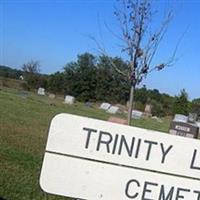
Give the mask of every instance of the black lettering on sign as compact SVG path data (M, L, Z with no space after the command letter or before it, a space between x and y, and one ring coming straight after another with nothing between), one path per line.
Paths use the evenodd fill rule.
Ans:
M112 148L112 154L115 154L116 149L119 136L117 133L114 140L113 150Z
M168 154L171 149L172 149L173 145L170 145L165 151L163 143L159 144L161 145L162 155L163 153L161 163L164 164L166 155Z
M134 186L136 186L138 189L140 187L140 183L136 180L134 179L132 179L128 181L126 185L125 192L126 196L131 199L135 199L138 195L139 193L137 192L131 193L130 190L131 185L134 189L133 190L133 191L137 191L136 190Z
M96 133L98 131L94 129L86 128L84 126L83 130L87 131L87 137L85 147L87 149L89 145L90 137L92 132Z
M174 187L171 187L171 188L167 195L165 195L165 189L164 185L161 185L160 193L159 196L159 200L173 200L172 197L173 199Z
M192 169L200 170L200 166L195 166L195 163L197 155L197 149L195 149L193 155L190 167Z
M110 144L112 141L112 135L110 133L102 131L100 131L98 140L97 149L95 150L99 151L100 149L101 144L105 144L106 146L107 153L110 153ZM103 139L103 137L106 137L106 139Z
M198 197L197 195L197 200L200 200L200 191L194 191L194 193L197 193Z
M159 143L155 141L148 140L144 140L140 138L132 137L127 137L126 135L120 134L113 134L109 132L106 131L89 128L84 127L83 130L86 135L85 148L86 149L93 148L93 150L98 151L103 151L110 154L122 156L127 156L131 157L135 159L142 159L146 161L153 159L153 153L155 153L155 151L159 151L159 157L158 162L162 164L165 164L168 156L173 147L173 145L167 145L163 143ZM195 166L195 164L196 152L194 152L193 159L191 164L191 168L199 169ZM91 138L95 139L93 142Z
M133 152L133 150L135 139L136 138L132 137L132 140L130 145L128 145L128 142L126 140L124 135L122 135L121 138L120 144L118 152L118 155L120 155L122 151L122 147L125 146L127 152L130 157L132 156Z
M138 139L138 142L135 155L135 158L138 158L139 154L139 152L141 144L141 139Z
M155 200L147 197L145 196L149 193L152 193L152 191L149 187L148 189L148 186L158 186L158 184L156 183L149 182L145 182L144 185L143 194L142 195L142 199L140 200Z
M177 188L177 191L175 200L185 199L183 195L179 193L184 192L190 192L190 189L181 188Z
M144 139L144 143L147 143L148 144L148 148L146 158L146 160L149 160L150 154L151 153L152 145L157 145L158 143L153 141L145 140Z

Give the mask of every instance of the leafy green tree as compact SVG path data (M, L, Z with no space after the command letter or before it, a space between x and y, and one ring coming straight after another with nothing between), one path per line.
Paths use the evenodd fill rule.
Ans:
M7 66L1 65L0 66L0 76L3 77L15 79L19 79L20 76L23 75L23 71L21 70L14 69Z
M146 86L141 87L143 88L137 89L135 91L135 101L137 102L141 102L144 106L146 104L149 97L147 88L146 87Z
M64 78L64 74L59 72L54 73L56 74L51 74L48 78L48 90L54 93L63 93L64 91L64 84L65 80Z
M178 96L175 97L175 99L173 107L173 113L176 114L181 114L188 115L189 109L189 104L188 95L186 91L184 90L186 89L183 89Z
M78 58L77 62L70 63L65 66L64 68L65 72L64 71L65 77L65 84L64 89L65 87L65 93L73 95L78 98L78 100L82 101L95 100L95 96L96 78L96 59L93 55L88 53L85 53L81 55L78 55Z
M41 87L41 83L43 83L43 79L42 81L39 72L40 74L40 66L39 61L34 61L32 60L28 62L23 65L22 69L24 72L25 76L25 80L27 84L27 87L32 88L36 88Z
M195 113L197 113L198 117L200 117L200 98L196 98L198 99L194 99L191 103L190 110L190 112Z

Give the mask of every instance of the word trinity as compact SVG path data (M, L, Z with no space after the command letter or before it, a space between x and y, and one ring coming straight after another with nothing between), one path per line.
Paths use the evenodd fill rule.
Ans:
M119 135L117 134L113 135L107 132L103 131L99 131L97 135L98 138L97 143L94 149L97 151L104 151L103 147L107 153L122 155L122 151L126 152L129 157L134 157L136 160L139 156L144 157L148 161L152 155L152 148L157 148L158 151L161 151L161 157L160 162L164 164L167 153L168 154L171 149L172 149L173 145L169 145L166 149L163 143L158 143L154 141L147 140L143 140L139 138L132 137L130 141L127 141L126 137L123 135ZM87 131L87 137L85 145L85 148L88 149L90 143L91 133L97 133L98 131L93 129L87 128L83 128L83 130ZM142 155L140 152L142 148L145 148L146 150L145 154Z
M94 200L132 200L200 200L200 142L197 140L185 138L153 131L88 118L67 114L59 114L53 118L50 127L40 179L41 188L46 192L59 195L76 198Z

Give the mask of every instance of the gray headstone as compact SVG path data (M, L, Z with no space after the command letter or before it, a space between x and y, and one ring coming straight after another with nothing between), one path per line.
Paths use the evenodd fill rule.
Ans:
M199 128L196 124L192 124L179 121L172 121L170 125L170 128L169 133L175 135L184 136L182 137L197 138L198 136Z
M111 107L111 104L107 103L103 102L105 103L103 103L100 105L100 109L107 110Z
M176 114L174 118L174 121L187 123L188 121L188 117L184 115L180 114Z
M132 118L135 119L141 119L143 115L143 112L137 110L133 110L132 113Z
M197 119L197 114L195 113L189 113L188 120L188 122L192 123L196 123L195 122Z
M119 111L119 107L115 106L111 106L107 111L108 113L115 114Z

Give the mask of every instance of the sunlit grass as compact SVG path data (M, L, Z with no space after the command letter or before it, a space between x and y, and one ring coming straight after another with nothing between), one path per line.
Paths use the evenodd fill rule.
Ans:
M111 116L107 113L97 108L97 106L87 107L82 103L77 103L70 106L63 103L62 97L52 100L47 97L38 96L33 93L28 93L27 97L23 96L20 91L16 89L2 88L0 92L0 196L8 200L41 200L46 199L51 200L55 199L60 200L65 198L49 195L48 196L42 192L39 186L39 176L47 137L47 133L50 121L57 113L69 113L104 120L106 120ZM140 120L133 120L135 126L162 131L168 132L169 124L170 119L163 119L162 123L152 119L144 119ZM121 114L120 117L127 117Z

